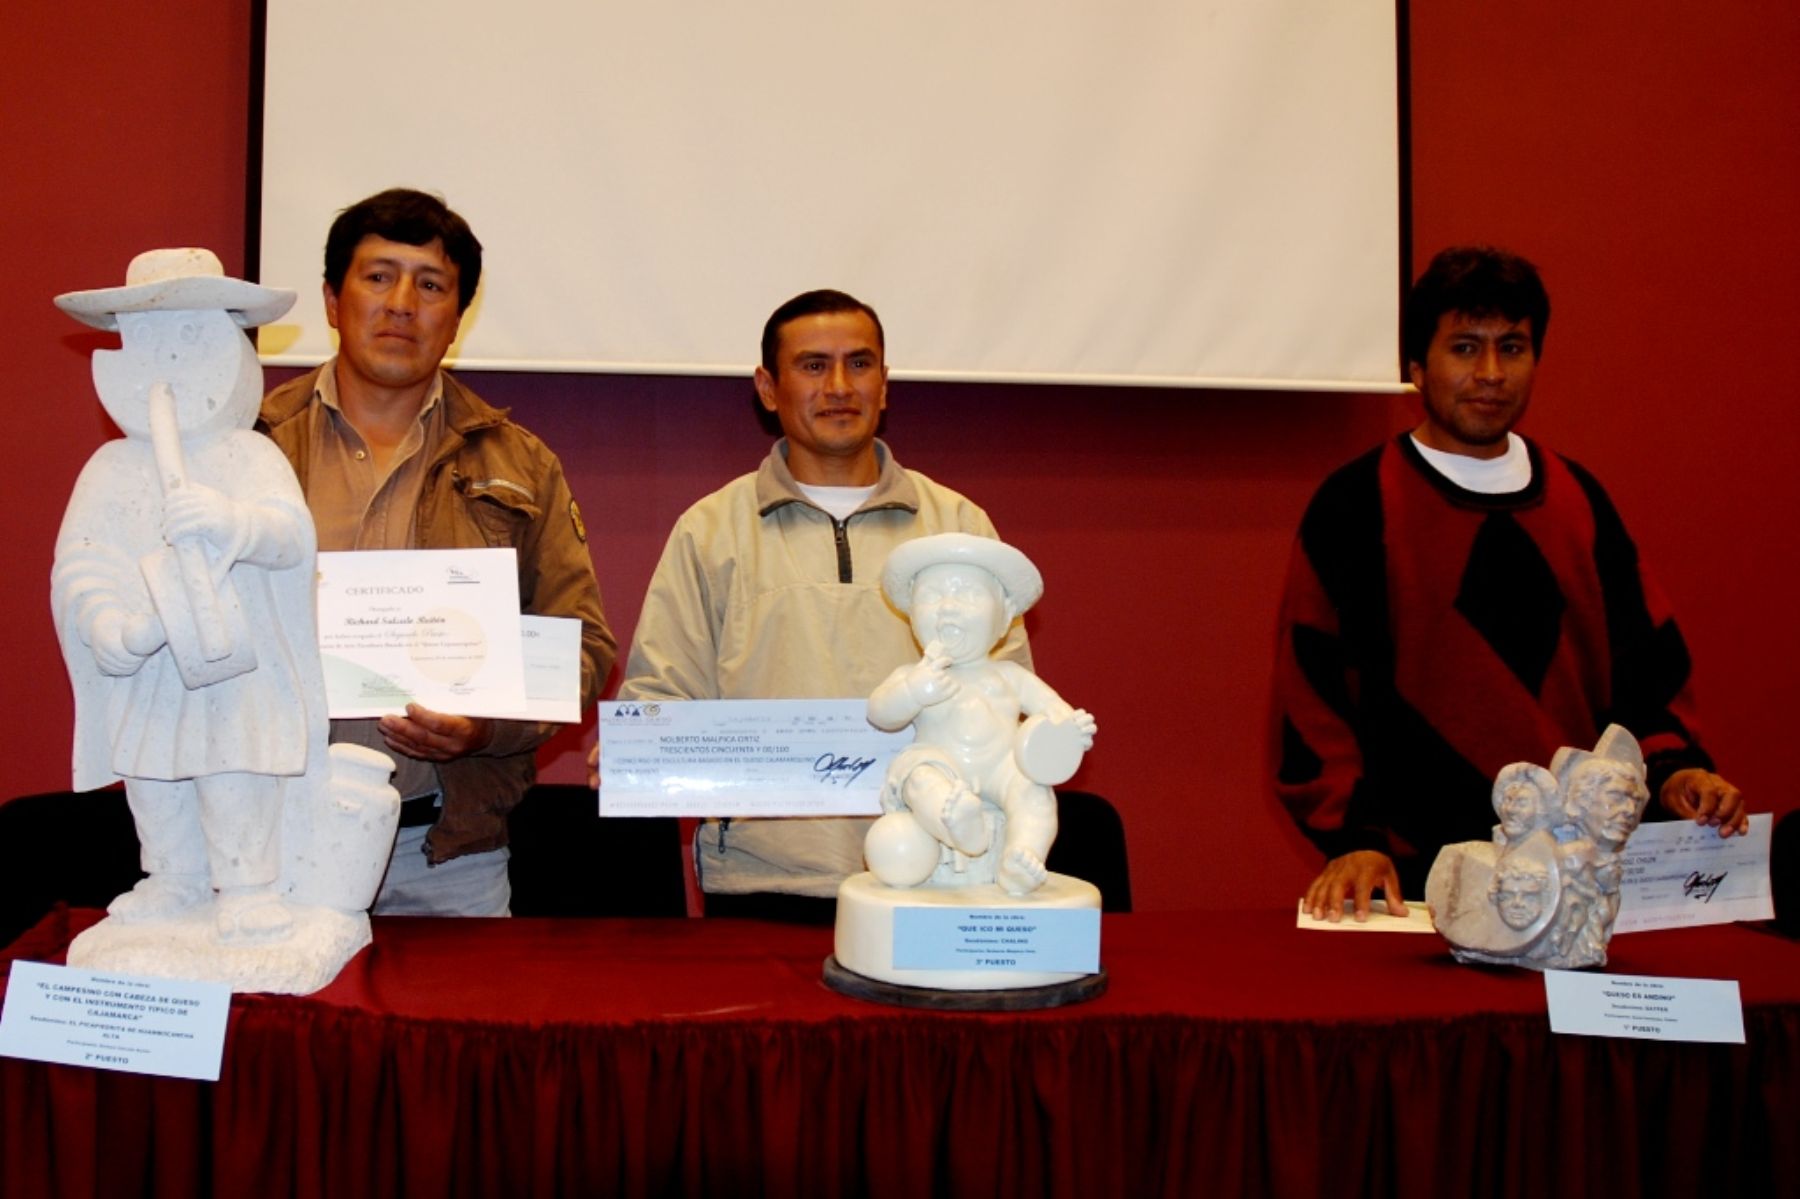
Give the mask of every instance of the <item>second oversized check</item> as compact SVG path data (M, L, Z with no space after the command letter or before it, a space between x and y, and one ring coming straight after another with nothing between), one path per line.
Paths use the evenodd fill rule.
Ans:
M874 815L880 813L879 794L889 760L912 741L911 730L887 734L868 725L864 700L604 701L600 706L601 777L599 806L603 815L768 816Z

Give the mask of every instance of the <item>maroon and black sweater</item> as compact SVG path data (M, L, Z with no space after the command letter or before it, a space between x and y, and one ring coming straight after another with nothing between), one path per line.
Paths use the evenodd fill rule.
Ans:
M1282 606L1272 732L1277 792L1306 835L1330 857L1358 849L1380 849L1395 858L1405 895L1419 896L1429 865L1442 845L1491 835L1491 779L1508 762L1547 763L1559 746L1590 747L1607 723L1619 723L1639 738L1649 765L1651 794L1678 768L1712 766L1696 736L1688 651L1661 594L1642 570L1635 546L1601 485L1581 467L1528 441L1533 480L1524 491L1494 496L1466 491L1429 466L1405 434L1338 470L1318 489L1301 524Z

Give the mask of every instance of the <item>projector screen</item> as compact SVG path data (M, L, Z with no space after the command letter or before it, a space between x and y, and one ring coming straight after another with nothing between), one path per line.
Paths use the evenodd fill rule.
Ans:
M1395 390L1400 254L1396 27L1394 0L1149 0L1110 6L1086 0L920 0L880 5L829 0L627 3L610 0L267 0L259 275L302 294L291 316L260 335L265 363L317 364L334 349L318 291L326 227L340 208L396 184L437 192L468 219L486 249L484 281L451 357L459 369L717 374L748 371L768 312L791 295L817 286L848 290L881 312L896 377L1371 391Z

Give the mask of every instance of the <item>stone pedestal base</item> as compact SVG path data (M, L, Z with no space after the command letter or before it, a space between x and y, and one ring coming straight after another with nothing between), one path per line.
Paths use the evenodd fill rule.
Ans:
M1091 883L1052 872L1042 886L1025 896L1012 896L993 883L959 887L891 888L866 872L848 877L838 892L834 958L838 967L869 980L928 991L1011 991L1060 986L1093 977L1081 973L992 969L900 969L892 966L895 911L909 907L934 907L993 910L1014 913L1061 909L1101 909L1101 894Z
M1096 998L1107 990L1108 977L1104 969L1095 974L1078 976L1071 982L1036 987L971 991L902 986L866 977L843 968L834 956L825 960L822 979L832 989L859 999L896 1006L947 1011L1020 1011L1052 1008Z
M236 992L309 994L329 984L353 955L372 940L368 915L320 907L289 905L295 919L291 931L279 941L259 944L220 944L216 937L213 903L205 903L167 920L127 923L110 917L80 934L69 947L67 965L86 970L223 983Z

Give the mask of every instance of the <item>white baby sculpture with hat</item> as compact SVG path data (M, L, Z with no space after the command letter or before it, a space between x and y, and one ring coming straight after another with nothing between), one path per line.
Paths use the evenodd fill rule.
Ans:
M148 877L109 905L109 918L80 935L68 951L71 966L224 982L237 990L314 991L370 938L367 916L392 840L397 811L387 756L354 746L330 747L314 611L315 534L304 496L287 461L253 426L262 394L262 372L244 329L277 319L295 295L228 277L210 250L183 248L147 251L131 262L125 286L59 295L56 305L85 324L120 333L122 348L93 354L93 377L103 408L126 436L101 445L78 478L58 536L52 580L52 607L77 705L72 785L82 791L124 780Z
M948 532L906 542L889 555L881 580L891 603L909 618L923 652L918 662L894 670L868 698L869 723L890 731L913 726L916 740L890 763L882 789L882 814L864 842L868 872L849 877L839 891L835 958L838 967L891 984L952 990L1010 990L1064 983L1083 976L1059 971L900 968L892 964L895 910L920 905L1039 910L1100 907L1100 892L1089 883L1048 872L1046 860L1058 828L1054 786L1069 779L1094 740L1096 722L1019 664L989 656L1010 627L1043 593L1042 577L1022 552L994 539Z

